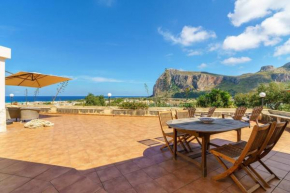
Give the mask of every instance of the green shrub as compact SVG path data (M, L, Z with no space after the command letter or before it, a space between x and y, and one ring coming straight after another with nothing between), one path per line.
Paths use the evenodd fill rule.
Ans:
M218 89L212 89L211 92L208 93L197 98L197 106L204 107L209 107L213 106L218 107L230 107L232 106L231 95L226 91L225 91Z
M289 108L285 105L290 103L290 93L286 92L286 85L284 84L272 82L268 84L260 84L256 90L256 91L248 93L244 93L236 94L234 98L235 104L236 106L240 106L253 107L261 105L261 98L259 97L259 93L264 92L266 93L266 97L264 99L264 104L272 109L285 109ZM284 106L285 107L279 107L283 104L284 102Z
M139 109L148 109L148 105L144 103L138 102L124 102L120 104L119 107L119 108L124 109L134 109L132 110Z
M121 103L125 100L121 98L117 98L113 100L111 100L111 106L117 106L121 104Z
M195 109L196 105L196 102L189 102L187 103L181 103L180 102L179 107L189 108L194 107Z
M103 95L97 96L96 96L91 93L89 93L85 98L85 106L105 106L105 99Z

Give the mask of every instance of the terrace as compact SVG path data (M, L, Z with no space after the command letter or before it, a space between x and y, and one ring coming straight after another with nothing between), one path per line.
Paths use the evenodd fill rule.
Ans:
M163 143L158 117L129 117L85 115L42 115L41 118L55 123L54 127L31 129L23 129L23 124L18 122L7 126L7 132L0 133L0 187L1 193L12 192L99 192L221 192L241 192L229 177L220 181L215 181L210 178L224 170L212 155L208 155L208 176L204 179L198 167L180 158L174 161L171 154L168 150L160 151L160 147ZM289 145L290 130L288 127L274 149L265 159L265 163L279 176L281 180L271 180L271 188L267 192L290 192L290 149ZM217 144L226 144L236 139L236 132L233 131L215 135L210 140ZM245 172L239 171L236 175L246 187L252 186L253 182ZM242 139L247 141L251 132L251 128L243 128L242 133ZM263 177L270 175L258 164L253 165ZM196 144L192 143L196 152L200 151ZM266 192L261 188L255 192Z

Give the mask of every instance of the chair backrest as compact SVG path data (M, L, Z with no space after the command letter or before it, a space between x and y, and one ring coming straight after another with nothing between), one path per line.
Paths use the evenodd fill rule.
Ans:
M238 107L235 112L233 119L236 120L241 120L243 117L247 109L246 107Z
M207 117L211 117L215 111L216 109L216 107L210 107L209 111L208 112Z
M256 106L258 107L254 107L252 111L251 115L249 119L251 121L256 121L261 113L263 109L263 107L261 106Z
M168 128L168 126L166 122L172 120L173 120L172 113L171 111L167 111L165 112L159 112L159 120L162 132L164 132L164 129Z
M272 134L267 143L262 153L260 154L259 158L262 159L264 157L272 150L279 140L287 126L288 122L279 122L281 123L276 123L275 128L273 130Z
M196 108L190 107L192 108L188 108L189 116L190 117L195 117Z
M189 118L190 117L189 112L188 110L176 110L176 119Z
M270 129L272 124L266 124L261 126L255 125L253 129L249 139L238 160L237 161L237 162L242 163L243 160L248 156L250 157L248 159L252 160L251 163L254 161L257 155L266 143L267 142L266 140L269 135Z

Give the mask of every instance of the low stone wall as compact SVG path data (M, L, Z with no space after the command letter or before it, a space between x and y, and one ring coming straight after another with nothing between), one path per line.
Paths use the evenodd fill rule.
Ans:
M158 116L158 111L172 111L174 116L176 110L182 110L182 108L174 107L151 107L146 110L140 110L120 109L117 107L88 106L82 107L84 106L65 106L67 107L59 106L52 106L44 105L38 106L34 105L28 107L37 107L41 109L41 113L46 114L79 114L102 115L125 116ZM260 118L261 121L266 123L267 122L275 120L275 118L269 117L269 114L276 114L284 116L290 116L290 112L278 111L274 110L264 109L262 114ZM213 116L216 117L222 117L222 113L233 114L236 109L234 108L217 108ZM197 114L204 113L208 112L208 108L197 108L196 111ZM251 113L253 109L248 109L246 113ZM29 106L24 106L27 107Z

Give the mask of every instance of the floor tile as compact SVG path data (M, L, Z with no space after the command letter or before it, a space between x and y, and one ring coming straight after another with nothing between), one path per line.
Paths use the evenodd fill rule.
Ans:
M155 179L169 174L169 172L168 172L163 168L157 165L153 165L143 169L143 171L149 175L152 179Z
M60 191L65 188L69 186L80 180L85 178L85 177L78 174L76 170L70 170L70 171L52 180L51 182L55 188L59 191Z
M28 167L21 171L16 173L16 175L22 176L25 177L33 178L41 174L50 168L51 166L44 164L30 164L29 167Z
M164 176L156 179L155 181L164 189L168 192L173 192L185 185L185 183L179 179L174 175L173 174L169 174L169 175Z
M10 192L23 185L32 179L29 178L16 176L12 176L10 177L9 177L0 182L0 187L1 193L6 193Z
M88 178L81 178L81 179L71 185L68 186L60 190L60 193L89 193L97 191L103 187L93 182Z
M45 181L50 181L54 179L71 170L72 170L72 169L64 167L54 166L52 167L36 177L35 179L37 179Z
M278 186L280 188L284 190L289 191L290 189L290 181L283 179L285 180L282 180Z
M130 190L132 187L126 178L122 176L115 178L111 180L104 182L104 188L106 191L110 193L110 192L114 193L112 192L122 192L127 193L129 188Z
M126 174L125 176L129 182L133 187L139 185L137 184L145 183L151 181L152 181L152 177L151 179L144 171L140 170Z
M116 166L120 172L124 175L125 174L127 174L140 169L140 167L136 164L133 162L126 162L128 163L120 164Z
M16 189L11 193L22 193L26 192L33 193L41 192L43 191L50 186L52 185L48 182L46 182L39 180L32 179L32 180Z
M153 181L149 182L137 185L135 188L136 192L139 193L146 193L150 192L155 193L166 193L166 192L160 185L159 186L156 182Z
M102 182L106 182L104 181L110 180L114 178L118 177L122 175L120 171L114 166L107 168L103 170L97 171L97 173L101 181Z

